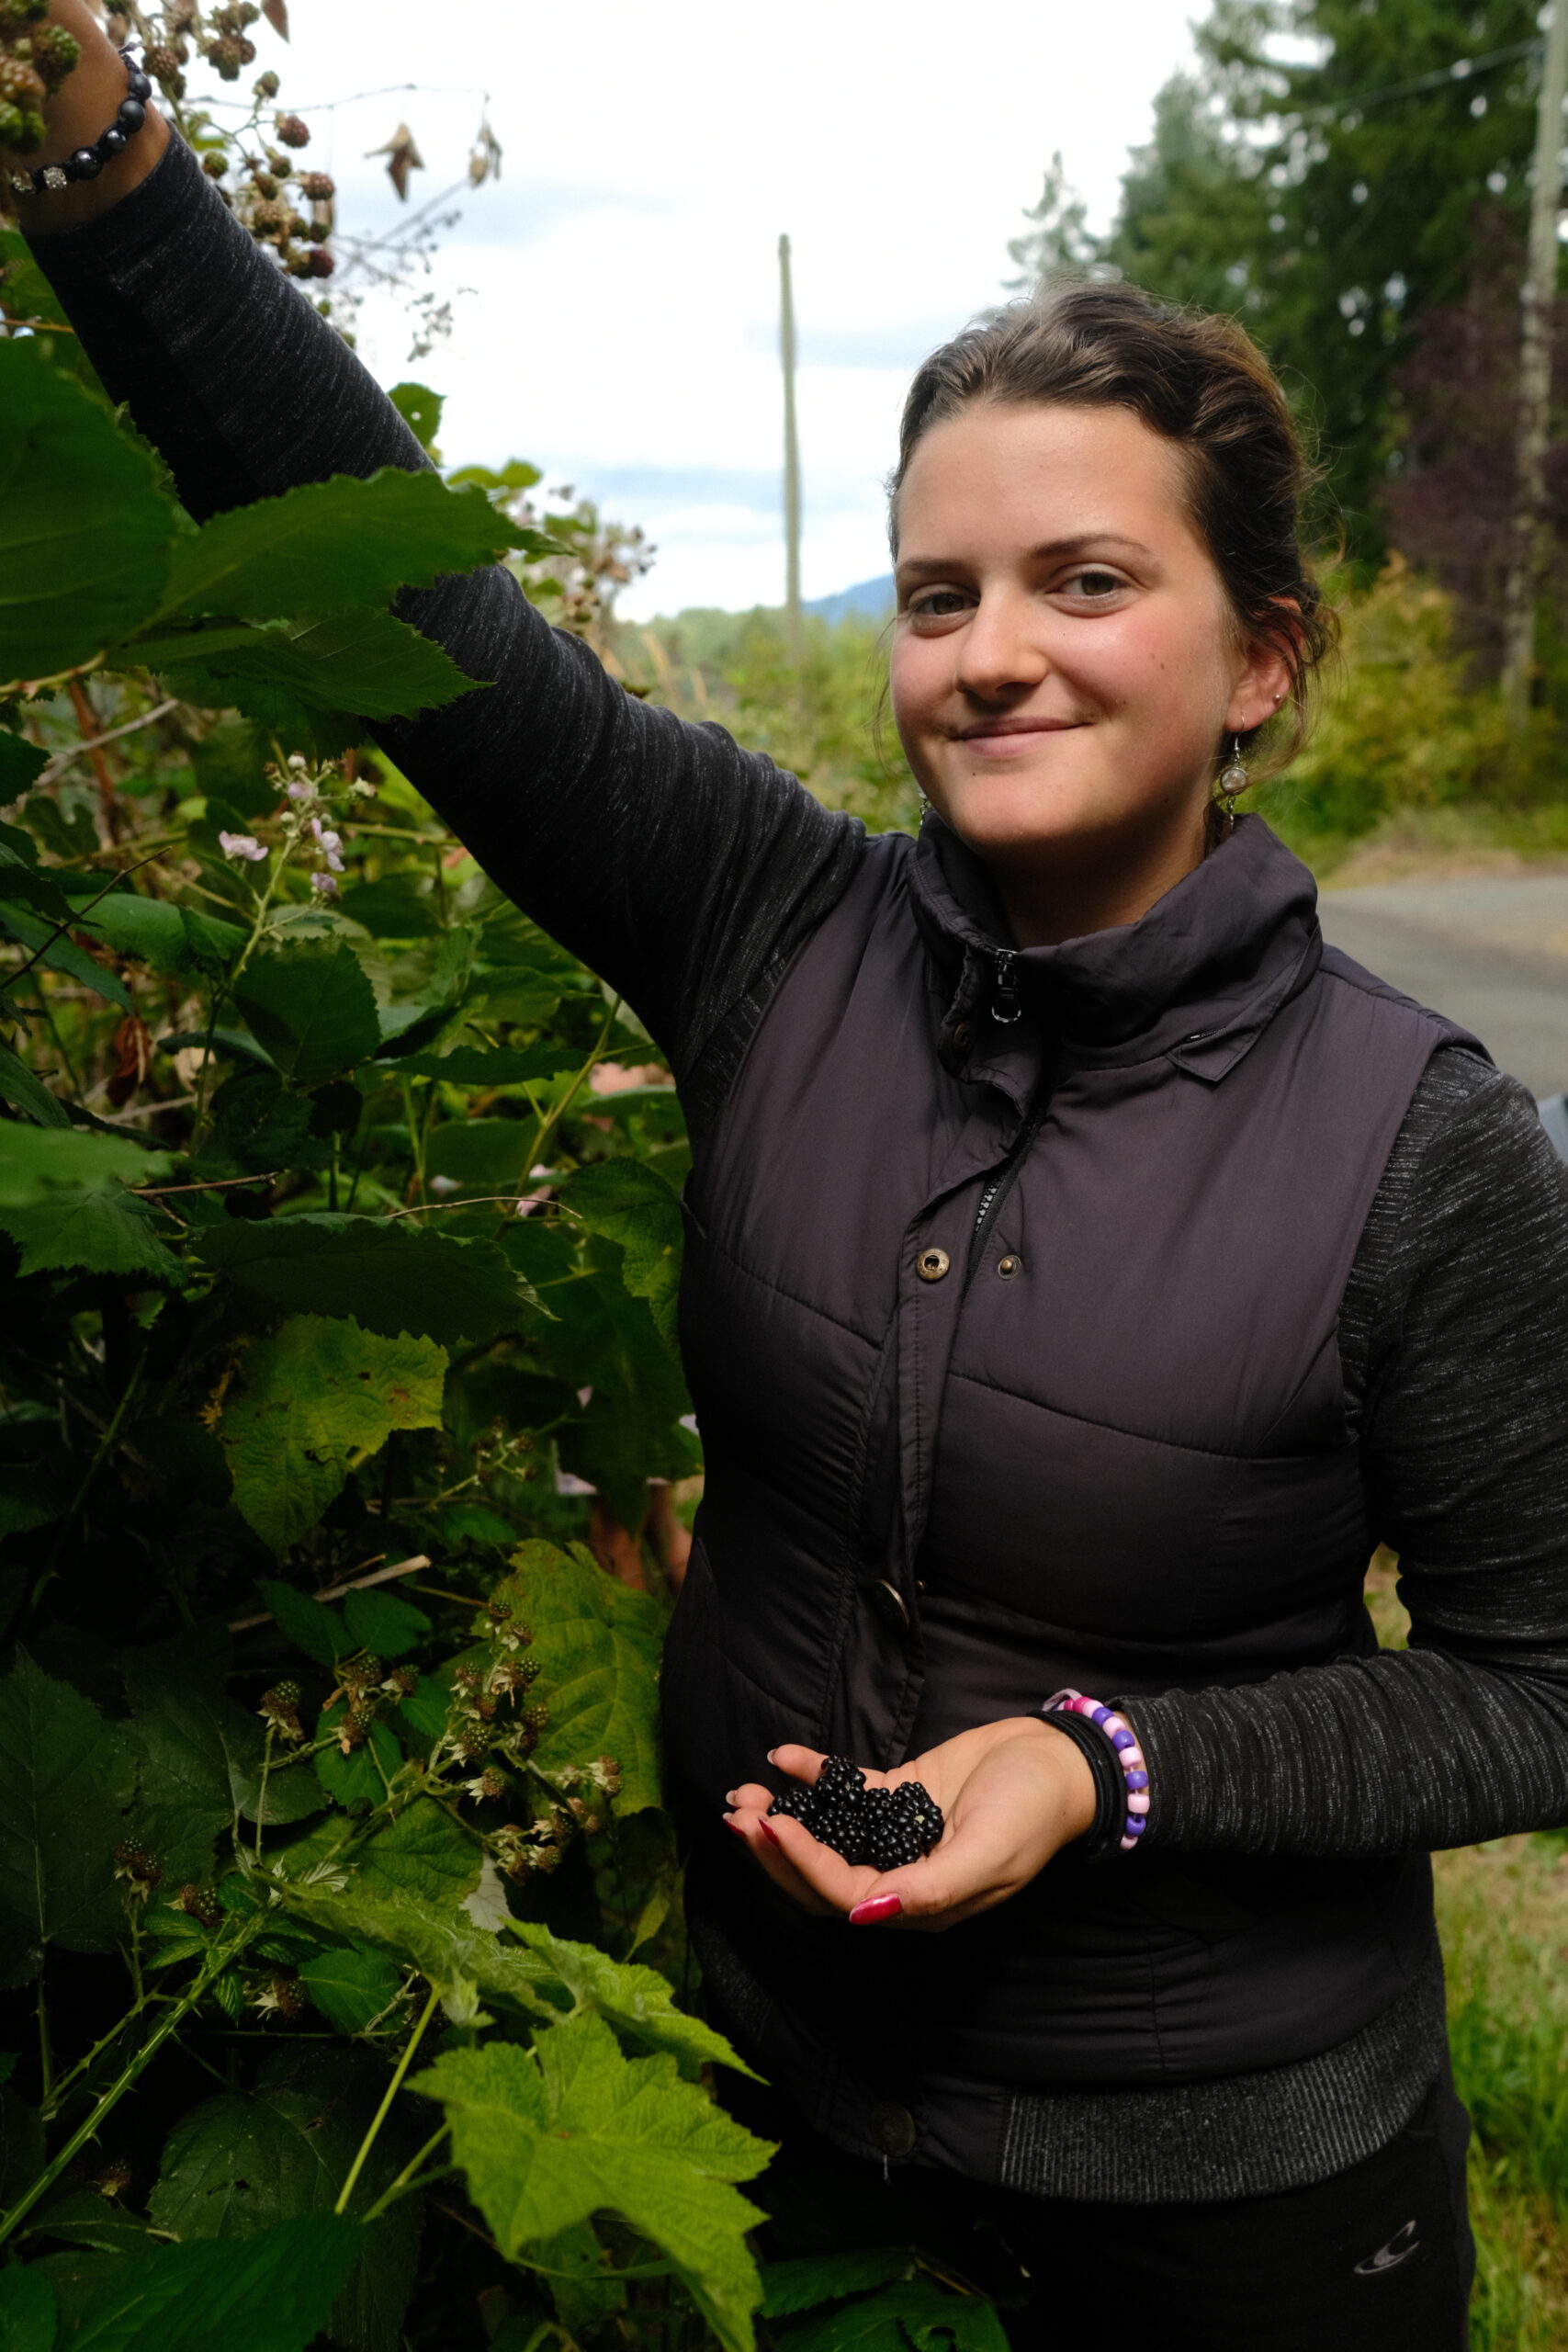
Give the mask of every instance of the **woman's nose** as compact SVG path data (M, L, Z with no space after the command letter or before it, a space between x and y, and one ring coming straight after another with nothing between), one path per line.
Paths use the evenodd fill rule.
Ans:
M957 639L954 682L961 691L981 700L993 701L1038 685L1051 667L1039 613L1031 603L1005 596L983 597Z

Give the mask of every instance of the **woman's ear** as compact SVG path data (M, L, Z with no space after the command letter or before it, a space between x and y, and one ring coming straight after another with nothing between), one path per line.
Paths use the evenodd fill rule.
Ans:
M1293 598L1273 600L1280 616L1279 633L1266 639L1255 639L1247 649L1246 663L1235 680L1224 723L1227 733L1247 734L1261 726L1283 707L1294 684L1301 628L1301 608Z

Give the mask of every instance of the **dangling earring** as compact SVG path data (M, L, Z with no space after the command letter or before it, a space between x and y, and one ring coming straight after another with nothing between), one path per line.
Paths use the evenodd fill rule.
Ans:
M1233 738L1233 751L1229 761L1216 778L1216 790L1231 830L1235 827L1235 800L1248 787L1249 775L1242 754L1239 735Z

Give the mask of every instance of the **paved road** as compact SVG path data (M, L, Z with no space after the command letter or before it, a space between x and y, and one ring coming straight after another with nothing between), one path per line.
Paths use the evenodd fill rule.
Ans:
M1499 1065L1514 1073L1540 1098L1568 1089L1568 872L1377 885L1323 893L1322 918L1326 939L1398 989L1461 1022L1480 1037Z

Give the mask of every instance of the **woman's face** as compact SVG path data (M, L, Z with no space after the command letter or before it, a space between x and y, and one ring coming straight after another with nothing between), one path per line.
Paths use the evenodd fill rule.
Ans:
M1058 892L1075 876L1098 904L1110 892L1108 921L1132 921L1202 855L1202 816L1223 734L1245 732L1273 712L1291 683L1280 656L1238 645L1219 575L1188 513L1177 449L1125 408L976 404L927 432L910 460L898 498L897 617L891 662L891 700L900 737L919 785L956 831L997 873L1010 908L1025 904L1036 882Z

